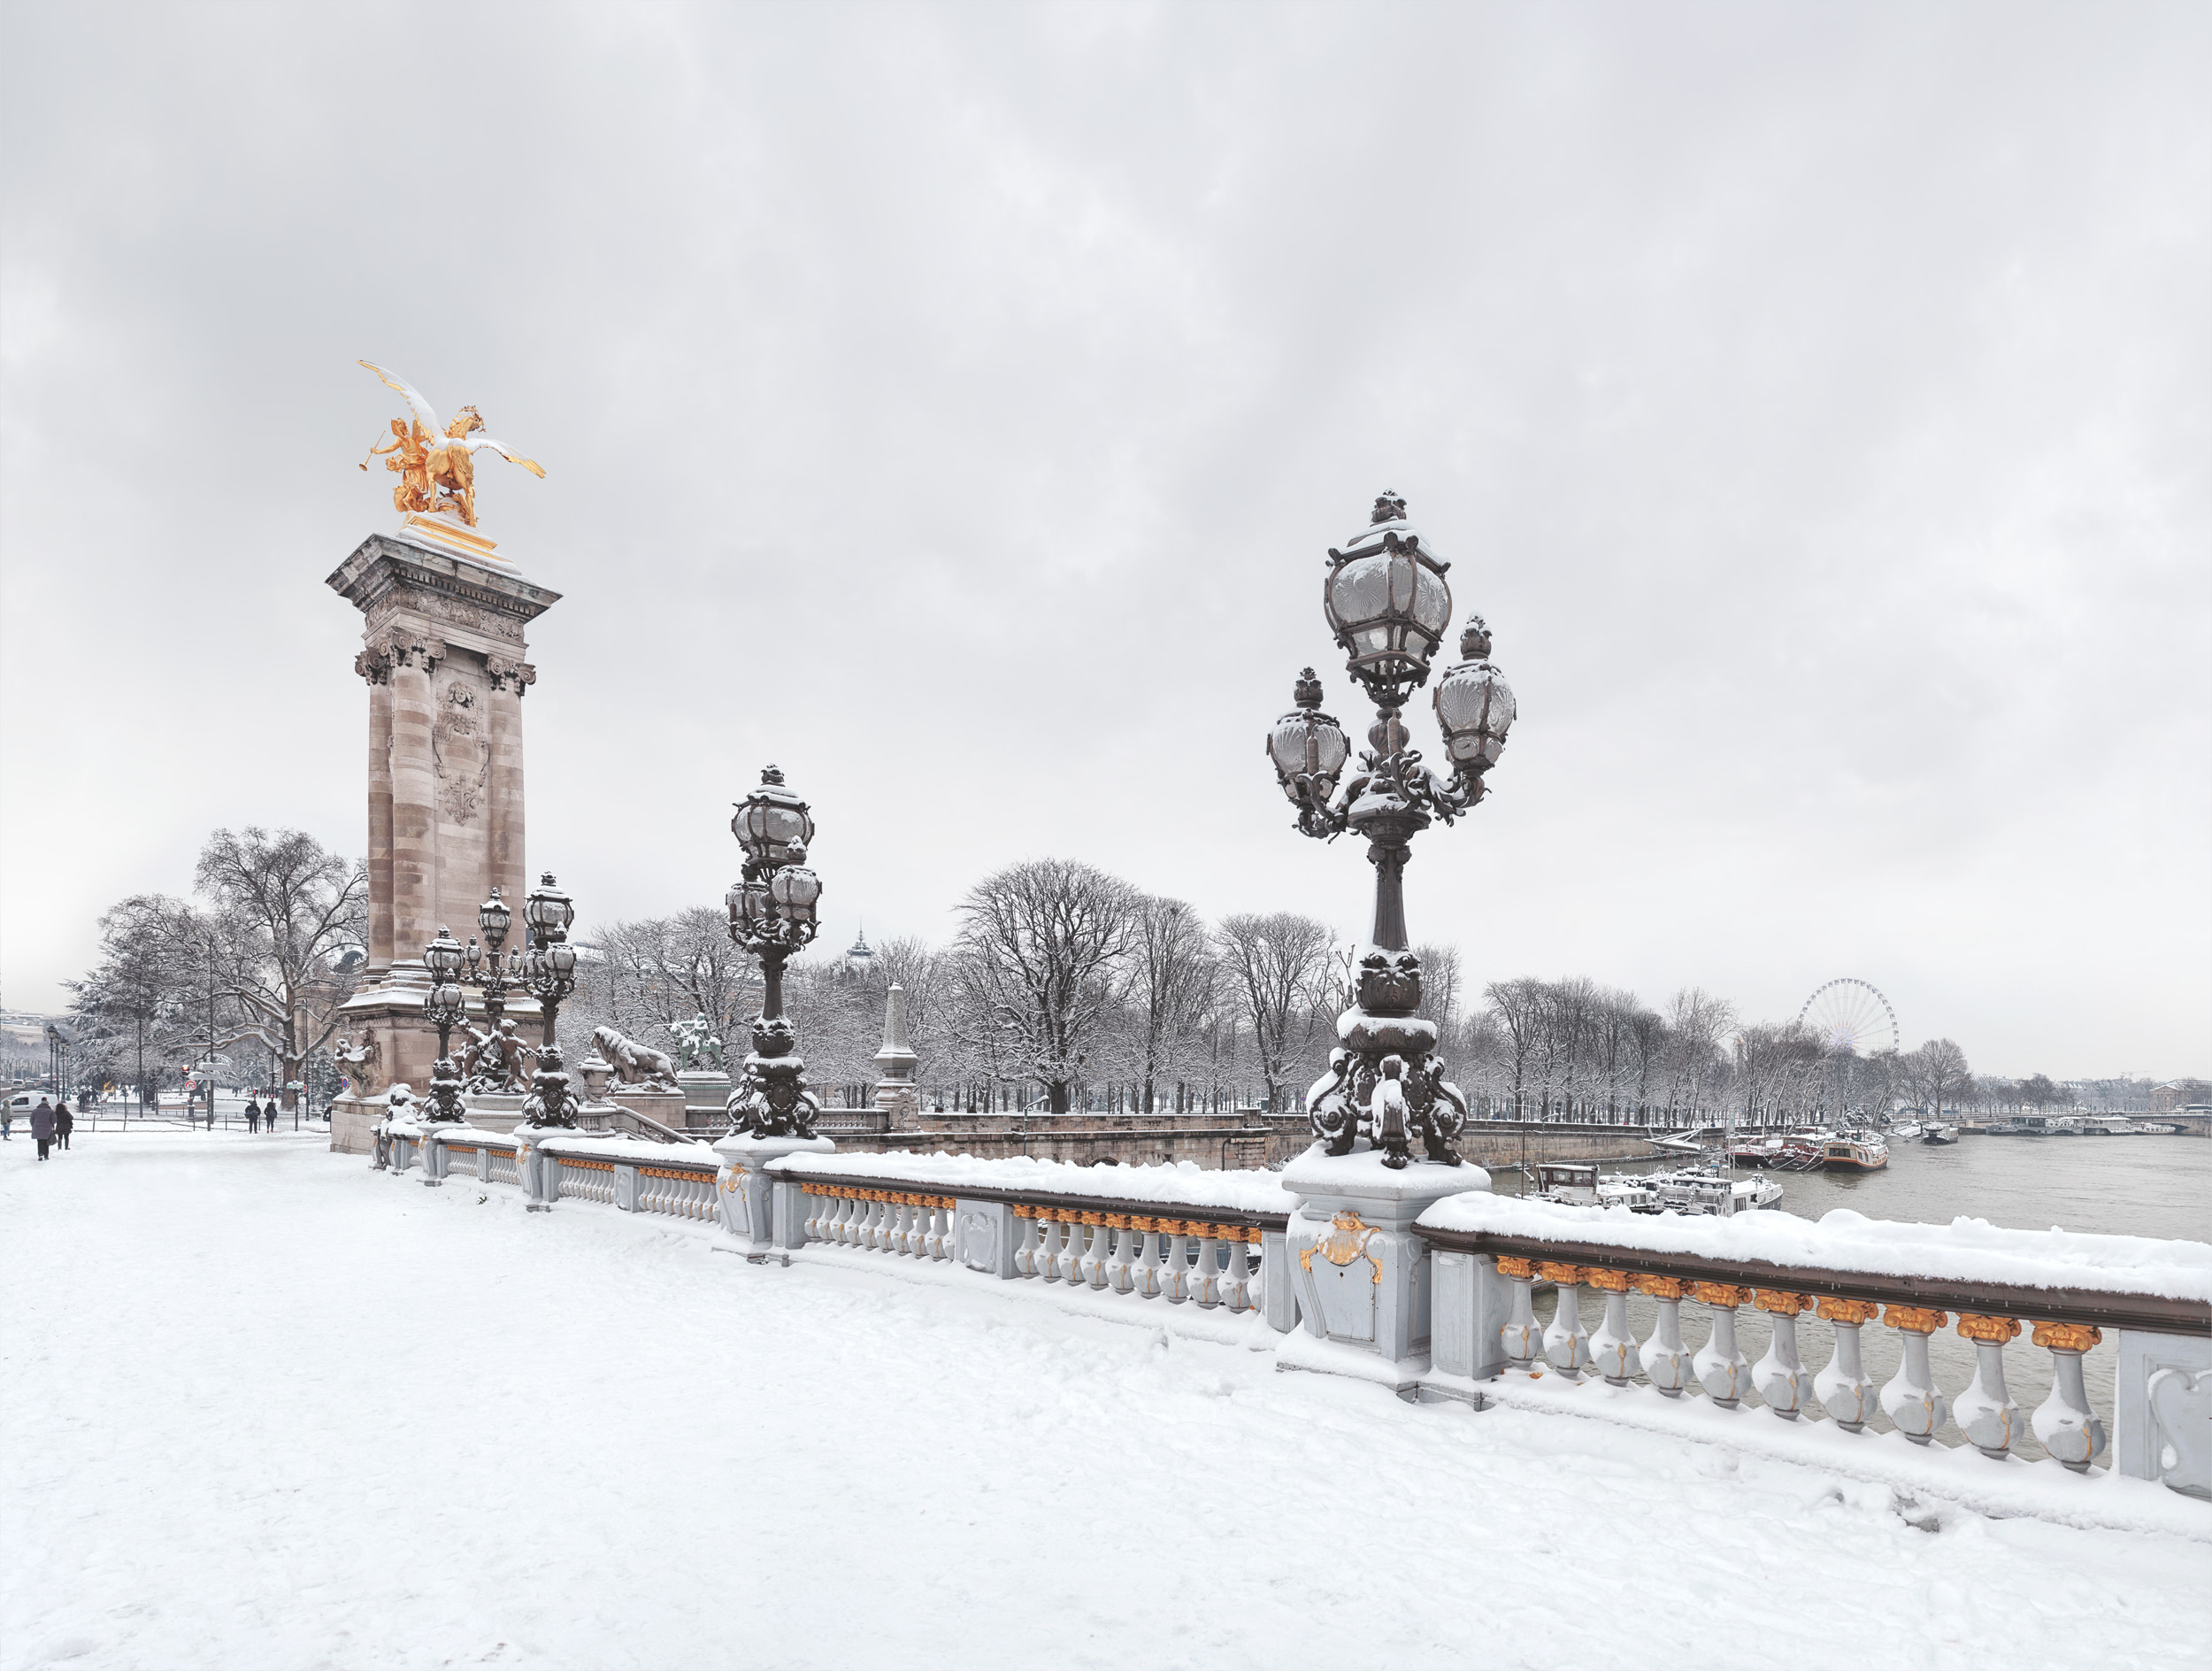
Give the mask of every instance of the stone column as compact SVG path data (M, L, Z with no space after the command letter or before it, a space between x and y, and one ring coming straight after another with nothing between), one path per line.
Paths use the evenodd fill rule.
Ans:
M524 773L521 705L523 694L536 677L534 666L493 654L486 658L487 681L489 686L488 724L491 751L488 812L488 866L490 880L511 903L526 897L528 882L525 855Z
M918 1098L915 1078L918 1059L909 1043L905 992L895 982L888 988L882 1044L872 1060L880 1075L872 1098L877 1108L887 1115L893 1128L908 1128L918 1123Z
M391 662L388 651L373 645L356 657L356 671L366 680L371 701L367 761L367 860L369 874L368 961L365 974L366 982L380 981L391 965L394 942L391 901L393 815L391 775L392 706L389 682Z
M438 857L436 781L433 736L434 658L428 645L396 645L391 681L392 890L390 895L393 943L392 961L402 968L419 963L421 948L434 936Z

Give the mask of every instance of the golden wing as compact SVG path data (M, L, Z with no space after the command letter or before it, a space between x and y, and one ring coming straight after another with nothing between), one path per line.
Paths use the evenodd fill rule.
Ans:
M543 479L546 473L537 463L511 450L495 439L480 434L449 443L465 448L472 453L480 448L488 448L511 462L519 465L539 478Z
M402 395L426 431L432 436L440 435L444 427L443 423L424 397L408 383L385 369L362 358L357 363L374 373L387 387Z

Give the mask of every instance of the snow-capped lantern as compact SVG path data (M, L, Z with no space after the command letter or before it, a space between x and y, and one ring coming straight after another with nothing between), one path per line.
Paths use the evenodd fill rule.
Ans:
M726 896L726 904L733 933L764 928L773 920L774 913L766 882L758 881L741 881L733 884Z
M779 768L772 765L763 770L761 786L739 803L730 828L749 862L764 870L803 861L815 830L805 802L783 786L784 778Z
M1487 658L1493 643L1481 616L1471 615L1460 640L1461 660L1448 670L1432 693L1434 709L1452 762L1471 776L1480 774L1496 763L1517 714L1516 698L1502 674Z
M424 964L437 983L445 984L456 982L461 972L464 960L463 948L450 936L447 928L441 924L436 936L424 949Z
M485 943L495 957L503 944L511 922L511 910L503 903L499 888L494 887L488 897L480 908L479 923Z
M1310 666L1304 669L1294 686L1294 707L1277 720L1267 738L1267 751L1286 797L1299 807L1325 804L1333 795L1351 749L1345 733L1334 718L1319 711L1323 686Z
M1445 575L1448 565L1424 549L1419 533L1407 521L1403 497L1387 491L1376 499L1369 525L1341 551L1331 547L1324 597L1325 611L1338 643L1348 653L1348 670L1379 704L1394 706L1427 679L1430 661L1448 628L1453 603Z
M541 887L532 891L526 901L525 916L535 943L544 945L561 940L573 919L574 910L572 898L557 886L553 873L542 873Z
M795 928L815 923L815 905L821 892L821 882L817 874L803 866L793 865L778 869L768 882L768 892L778 917Z

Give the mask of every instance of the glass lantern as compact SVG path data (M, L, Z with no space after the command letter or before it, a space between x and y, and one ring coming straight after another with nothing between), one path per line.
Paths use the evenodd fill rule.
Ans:
M738 805L730 827L749 860L765 869L801 860L815 830L805 802L784 787L780 770L772 765L763 771L761 786Z
M489 897L480 908L479 923L486 943L495 959L505 940L511 920L511 913L502 898L500 889L495 886Z
M554 976L565 982L572 978L578 958L577 949L564 940L554 943L546 951L546 959Z
M458 976L463 964L464 953L459 944L452 939L447 928L442 925L435 938L426 946L424 954L425 966L439 982L449 982Z
M561 939L573 918L573 905L569 896L557 886L554 874L550 871L542 874L541 885L529 895L526 902L525 913L535 943L542 944Z
M1471 617L1461 640L1463 659L1447 671L1432 694L1435 712L1452 761L1470 774L1480 774L1496 763L1517 712L1515 697L1502 674L1487 659L1492 643L1480 616Z
M1350 743L1340 725L1330 716L1318 711L1322 686L1311 667L1307 667L1294 687L1295 707L1278 719L1268 737L1267 751L1286 795L1298 805L1310 798L1325 803L1333 793L1338 778L1350 753Z
M1349 656L1348 671L1379 700L1394 687L1417 687L1426 681L1430 660L1448 628L1453 603L1445 575L1448 565L1424 548L1418 532L1405 520L1403 500L1387 493L1377 500L1372 522L1342 550L1330 551L1331 570L1325 581L1325 612L1337 641Z
M803 866L789 866L776 872L767 885L777 915L793 926L803 926L815 921L815 905L822 888L818 874Z
M431 1004L434 1008L450 1013L461 1012L464 1003L463 992L460 986L448 982L442 982L433 988Z

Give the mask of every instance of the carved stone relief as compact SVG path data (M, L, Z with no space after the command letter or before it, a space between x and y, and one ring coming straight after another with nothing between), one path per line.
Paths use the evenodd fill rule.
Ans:
M433 730L434 763L441 785L441 802L446 816L457 824L466 824L480 809L488 789L492 745L483 728L480 697L472 684L457 676L446 684Z

